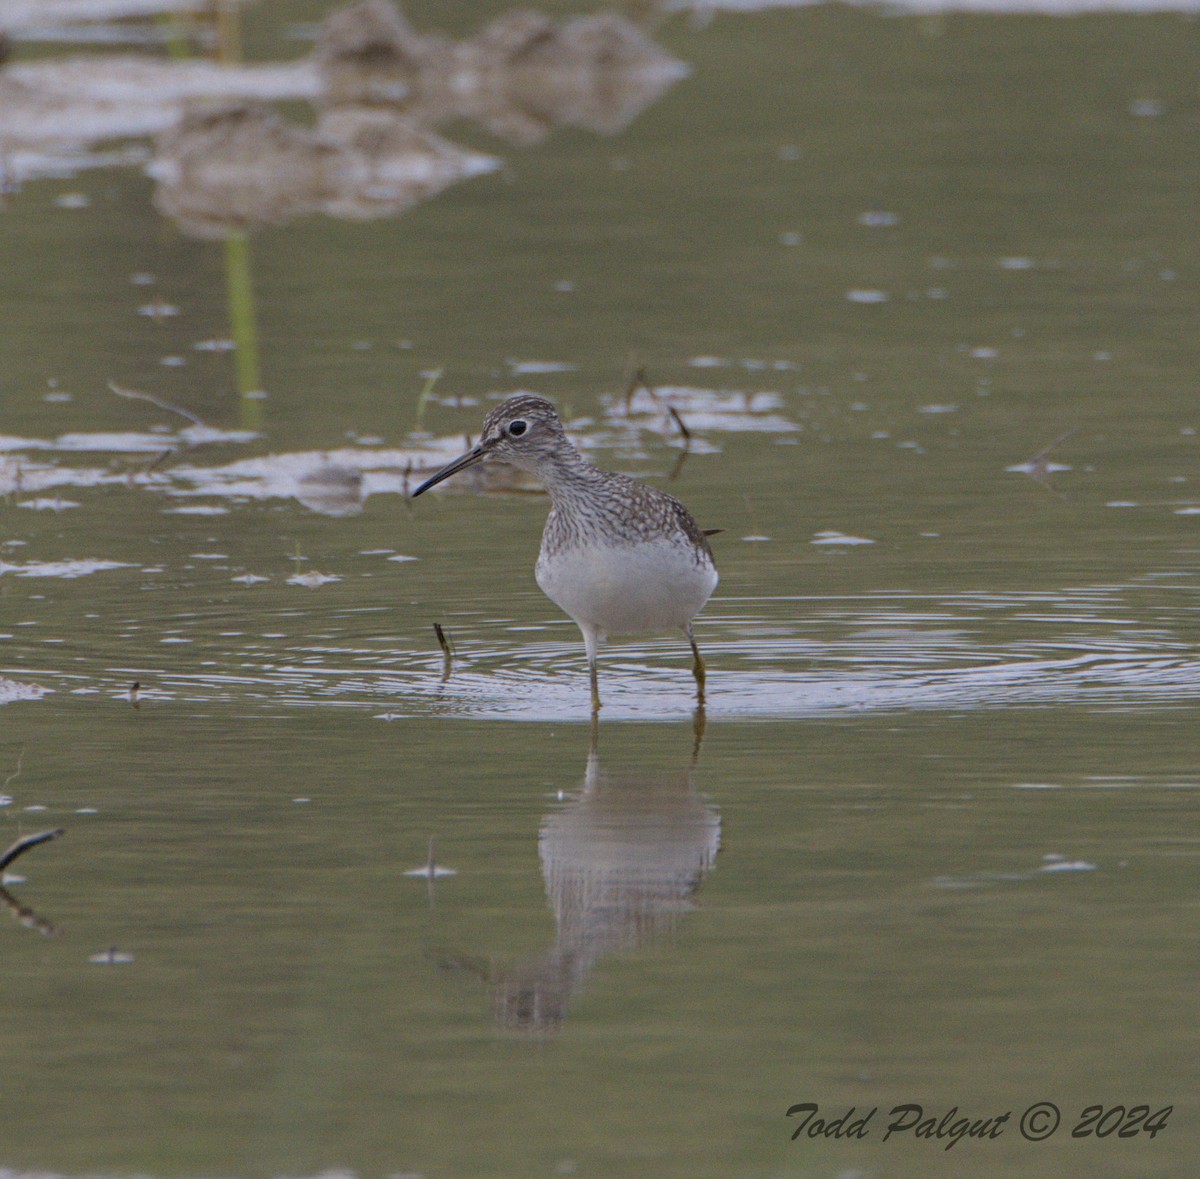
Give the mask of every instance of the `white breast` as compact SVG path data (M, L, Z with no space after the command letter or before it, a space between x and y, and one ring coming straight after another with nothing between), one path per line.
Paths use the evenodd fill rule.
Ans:
M707 601L718 583L718 573L709 561L698 563L691 544L660 539L612 546L591 544L559 550L550 556L543 548L535 573L540 589L576 622L607 634L641 634L686 627Z

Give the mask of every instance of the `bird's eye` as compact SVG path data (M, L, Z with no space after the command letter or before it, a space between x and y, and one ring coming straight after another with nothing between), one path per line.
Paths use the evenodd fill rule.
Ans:
M527 424L524 420L518 419L510 423L508 427L508 434L512 437L519 437L525 434L528 428Z

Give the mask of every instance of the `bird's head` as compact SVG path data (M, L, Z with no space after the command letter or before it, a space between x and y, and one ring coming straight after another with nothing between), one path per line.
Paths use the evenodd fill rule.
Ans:
M538 475L562 449L565 442L569 446L562 424L552 404L543 398L529 394L518 394L497 405L485 417L479 443L466 453L443 467L413 491L413 498L453 475L483 460L497 459Z

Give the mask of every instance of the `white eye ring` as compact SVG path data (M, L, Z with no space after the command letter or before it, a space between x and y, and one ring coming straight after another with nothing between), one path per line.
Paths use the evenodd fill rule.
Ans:
M517 419L509 424L507 430L508 434L512 437L519 437L525 434L528 427L526 422L522 419Z

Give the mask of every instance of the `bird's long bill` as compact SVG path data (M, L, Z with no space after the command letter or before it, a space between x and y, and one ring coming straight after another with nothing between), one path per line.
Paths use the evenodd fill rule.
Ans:
M417 497L432 487L460 471L465 469L486 457L486 451L481 443L465 454L454 460L442 468L416 488L412 493L412 498Z

